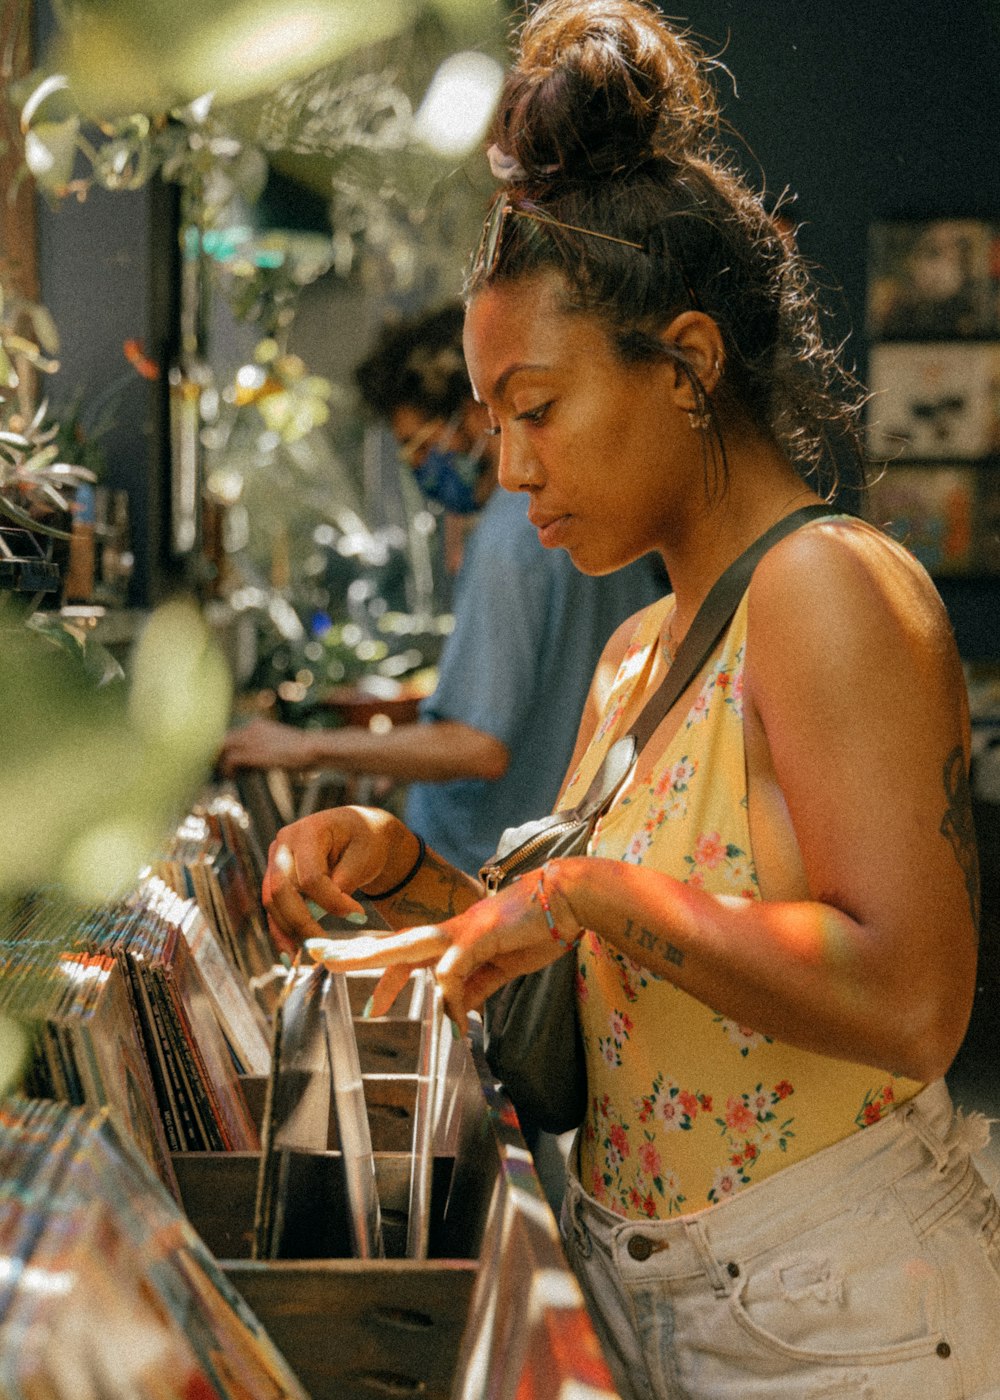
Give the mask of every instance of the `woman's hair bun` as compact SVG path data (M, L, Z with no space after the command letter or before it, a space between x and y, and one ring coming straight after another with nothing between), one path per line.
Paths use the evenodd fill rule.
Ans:
M700 50L666 24L660 12L642 0L546 0L531 13L521 31L518 58L506 81L494 123L492 140L526 172L527 178L593 178L631 167L654 156L677 161L706 150L717 125L715 93L704 75Z

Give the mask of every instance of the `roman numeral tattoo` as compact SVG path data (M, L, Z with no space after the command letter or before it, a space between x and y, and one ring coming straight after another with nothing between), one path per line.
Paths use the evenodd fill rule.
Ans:
M625 938L636 945L639 949L655 953L664 961L680 967L684 964L685 956L683 951L667 940L662 938L647 928L635 924L632 920L628 918L623 933Z
M963 875L977 938L980 924L980 885L978 851L973 815L971 794L962 746L958 745L952 750L946 759L943 774L947 805L939 829L951 845Z

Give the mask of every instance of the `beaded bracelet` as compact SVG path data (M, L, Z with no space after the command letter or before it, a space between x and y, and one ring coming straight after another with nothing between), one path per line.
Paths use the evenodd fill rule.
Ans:
M426 857L426 844L423 838L417 833L413 833L416 837L418 844L418 852L415 860L411 867L403 878L387 890L376 893L367 894L366 897L371 900L383 900L398 893L413 880L423 864Z
M558 944L567 949L573 948L584 932L582 927L578 929L574 938L568 940L562 935L557 927L551 908L544 882L546 865L543 865L539 873L535 894L541 909L551 936Z

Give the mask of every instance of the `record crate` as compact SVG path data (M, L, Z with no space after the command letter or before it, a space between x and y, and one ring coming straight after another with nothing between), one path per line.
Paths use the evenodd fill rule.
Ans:
M384 1019L364 1020L359 1013L377 979L368 974L349 974L349 991L371 1133L386 1258L351 1258L345 1176L332 1112L327 1151L291 1153L284 1228L277 1260L252 1260L255 1197L261 1156L255 1152L172 1154L185 1213L314 1400L376 1400L380 1397L418 1397L422 1400L519 1400L555 1396L567 1380L588 1386L594 1397L614 1394L602 1355L512 1107L493 1079L474 1035L451 1043L434 1143L427 1258L406 1258L420 1023L396 1009ZM244 1077L245 1097L258 1120L263 1113L265 1080Z

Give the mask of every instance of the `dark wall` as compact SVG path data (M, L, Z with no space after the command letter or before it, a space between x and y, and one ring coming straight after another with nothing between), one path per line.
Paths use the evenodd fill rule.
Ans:
M786 187L798 198L794 207L804 224L800 246L843 291L841 319L861 362L867 228L879 217L951 215L1000 218L1000 8L991 0L853 0L807 4L799 0L689 0L682 8L663 5L672 14L683 13L710 52L718 51L735 78L738 96L724 74L719 79L727 117L745 139L744 161L752 170L754 159L774 194Z
M171 226L161 189L147 187L134 192L112 193L94 187L83 202L69 197L53 207L38 201L38 250L41 299L54 316L60 337L60 371L43 386L56 410L82 395L81 418L91 424L106 403L112 418L110 430L99 440L107 455L107 484L128 490L136 561L130 602L144 606L163 590L161 559L162 476L167 462L162 455L162 393L133 370L123 354L124 341L136 338L154 358L160 354L165 320L163 273L170 256ZM44 55L54 26L49 0L37 0L33 11L35 54Z

